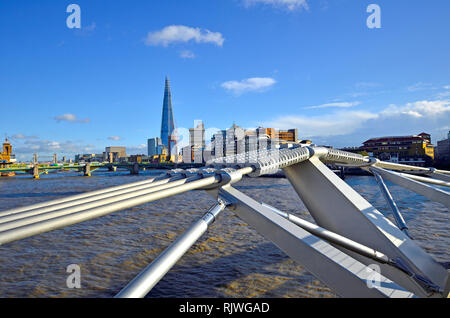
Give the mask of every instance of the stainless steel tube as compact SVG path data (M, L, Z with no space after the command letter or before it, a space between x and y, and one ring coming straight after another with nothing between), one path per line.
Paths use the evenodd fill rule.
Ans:
M183 193L192 190L206 187L215 183L219 183L222 179L220 175L215 175L181 185L166 189L156 192L113 203L107 204L102 206L71 214L54 218L13 229L0 233L0 245L25 238L57 229L86 221L106 215L115 212L161 199Z
M372 166L379 168L380 168L405 172L409 171L422 172L426 173L431 172L431 169L429 168L413 166L389 162L382 161L378 161Z
M211 208L203 217L194 224L180 237L172 244L156 259L149 265L134 279L120 292L115 296L118 298L144 298L148 293L165 275L192 246L207 230L209 226L214 222L218 214L224 210L226 206L223 202L219 201L216 205Z
M373 173L383 195L391 208L394 219L399 229L409 236L408 229L408 228L404 219L393 198L382 177L376 172L372 169L371 170L372 174Z
M150 189L151 192L164 188L160 186L167 184L167 187L173 186L173 182L184 178L181 176L177 176L172 178L165 178L161 180L146 184L108 192L101 194L79 199L57 204L52 205L48 207L44 207L23 212L15 213L11 215L0 217L0 232L5 230L5 223L11 224L10 222L17 220L23 220L30 217L43 214L48 215L49 212L56 211L73 207L75 208L70 210L74 212L103 204L101 200L109 198L115 199L120 198L121 195L130 194L134 197L145 192L141 191ZM85 203L89 203L90 201L92 205L85 205ZM116 200L120 201L121 199ZM25 225L26 223L21 224Z
M154 187L147 188L137 191L128 192L120 195L109 197L99 200L94 201L57 210L26 217L0 224L0 232L1 232L27 225L70 214L117 202L130 199L155 192L181 185L190 182L200 179L202 176L196 176L189 178L184 178Z
M329 242L343 247L347 249L382 263L389 263L390 261L386 255L371 248L349 239L338 234L330 231L290 214L281 211L269 205L262 203L262 205L272 210L272 211L285 218L312 234Z
M418 181L431 184L448 187L450 187L450 182L447 182L426 177L414 175L402 173L398 173L399 175Z
M50 206L66 202L77 200L101 194L114 191L152 183L153 182L165 179L171 177L167 175L161 175L156 177L145 180L124 185L117 186L85 193L80 194L50 201L43 202L24 207L17 208L0 212L0 217L22 212Z
M424 196L433 201L438 202L449 208L450 208L450 193L432 186L425 184L425 180L419 180L417 176L412 176L408 174L401 174L397 172L387 170L380 168L374 167L369 168L375 171L381 175L385 179L397 184L398 185Z

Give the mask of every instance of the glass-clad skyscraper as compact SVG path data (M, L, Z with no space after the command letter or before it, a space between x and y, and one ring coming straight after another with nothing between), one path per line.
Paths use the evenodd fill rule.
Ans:
M174 135L175 127L171 94L170 81L168 77L166 77L165 84L165 88L163 106L162 120L161 129L161 141L163 146L170 150L172 154L176 154L176 139Z
M151 156L160 155L162 151L161 147L162 147L160 138L151 138L153 139L148 139L148 156L153 157Z

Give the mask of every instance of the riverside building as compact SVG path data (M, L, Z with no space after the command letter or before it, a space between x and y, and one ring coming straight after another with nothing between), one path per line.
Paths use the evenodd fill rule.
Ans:
M422 132L421 134L408 136L394 136L374 138L370 139L363 143L362 149L367 152L371 156L385 161L418 166L423 166L430 165L434 159L434 147L431 142L431 135Z

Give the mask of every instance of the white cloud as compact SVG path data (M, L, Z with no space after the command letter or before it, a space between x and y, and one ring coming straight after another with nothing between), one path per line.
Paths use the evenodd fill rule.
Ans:
M413 103L409 103L404 106L399 107L395 105L391 105L380 113L383 116L388 116L392 117L395 116L406 115L417 118L435 118L444 114L450 111L450 101L418 101Z
M355 84L355 87L360 88L374 88L382 86L380 83L372 82L359 82Z
M369 112L358 112L342 111L336 113L319 116L305 116L301 115L293 116L283 116L278 118L271 122L263 123L263 126L272 127L279 129L299 128L302 137L325 136L343 135L352 133L363 125L366 120L377 118L377 115Z
M442 87L442 89L445 91L442 91L435 96L439 99L444 99L450 97L450 85L447 85Z
M407 104L402 106L392 105L378 112L360 111L341 110L317 116L299 115L283 116L272 121L261 123L264 126L281 129L298 128L301 136L307 138L316 137L324 137L350 135L351 139L356 140L364 134L369 136L384 135L390 135L400 131L404 133L413 131L417 133L427 130L431 132L436 130L436 127L442 127L450 121L450 101L435 100L437 101L419 101Z
M274 7L279 7L287 9L290 11L293 11L299 9L303 9L308 10L309 8L308 4L306 0L243 0L244 5L248 7L251 6L259 4L270 5Z
M16 134L10 137L14 140L19 140L32 139L36 139L39 137L35 136L27 136L23 134L19 133L17 134Z
M16 134L12 136L12 138L17 139L25 139L25 135L18 133L20 134Z
M276 84L276 80L272 78L266 77L262 78L256 77L254 78L250 78L239 81L228 81L221 84L223 88L234 93L235 94L239 95L247 92L262 91Z
M188 50L185 50L180 53L180 57L184 59L192 59L196 57L194 53L193 52Z
M126 148L127 154L146 154L147 152L147 145L145 144L140 144L142 145L132 146L127 146Z
M108 137L109 140L116 141L120 141L121 139L121 137L117 136L112 136Z
M446 91L444 92L440 92L442 93L437 94L437 98L441 99L445 98L450 97L450 91Z
M54 153L58 153L58 157L66 156L74 158L75 154L91 154L95 153L99 154L103 152L104 148L97 145L86 143L80 140L74 140L76 141L68 140L62 141L42 139L32 136L32 138L24 139L17 139L13 144L13 151L20 160L31 160L34 153L37 153L42 160L46 160L51 157ZM147 154L147 144L136 145L126 146L127 154Z
M348 108L360 105L360 102L356 101L357 102L338 102L330 103L314 106L305 107L305 109L315 109L334 108Z
M66 121L64 122L81 123L90 123L91 120L87 118L85 119L78 119L76 115L68 113L63 115L54 117L54 121L55 119L58 123Z
M224 39L221 33L217 32L212 32L208 30L204 29L196 28L180 25L172 25L166 27L161 30L153 32L149 32L145 40L145 45L152 45L156 46L161 45L165 47L172 43L185 43L191 41L198 43L210 43L214 44L218 46L222 46L224 42Z
M18 141L13 145L13 152L22 159L27 158L31 159L33 153L37 153L40 157L47 157L53 155L55 152L59 155L74 155L80 153L100 153L104 150L98 149L93 145L89 144L80 144L80 143L69 140L65 141L45 140L35 139L30 139Z
M407 88L408 91L413 92L419 91L432 89L436 89L432 84L428 83L419 82L417 83L412 85Z
M94 22L92 23L88 26L87 27L83 27L83 29L85 29L87 31L94 31L96 28L96 23Z
M97 27L95 22L92 22L90 25L86 26L82 26L82 28L80 29L75 29L74 34L75 32L75 35L83 37L92 35L96 29L96 27Z

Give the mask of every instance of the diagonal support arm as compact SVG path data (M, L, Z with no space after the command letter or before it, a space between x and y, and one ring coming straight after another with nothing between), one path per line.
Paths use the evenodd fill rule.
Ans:
M310 272L341 296L362 298L369 297L414 297L414 295L383 276L379 275L380 285L373 288L368 288L368 282L373 274L365 265L335 248L329 244L292 223L281 216L230 186L222 188L219 192L220 196L234 202L230 209L239 217L266 238L272 242L290 257L304 266Z
M421 276L429 278L435 285L443 287L447 275L446 270L378 211L360 195L323 164L316 156L309 160L283 169L289 180L318 225L383 253L392 259L401 258L412 271ZM382 274L392 280L421 297L430 297L429 292L425 290L412 279L397 269L381 264ZM343 251L365 264L370 265L372 260L347 250Z

